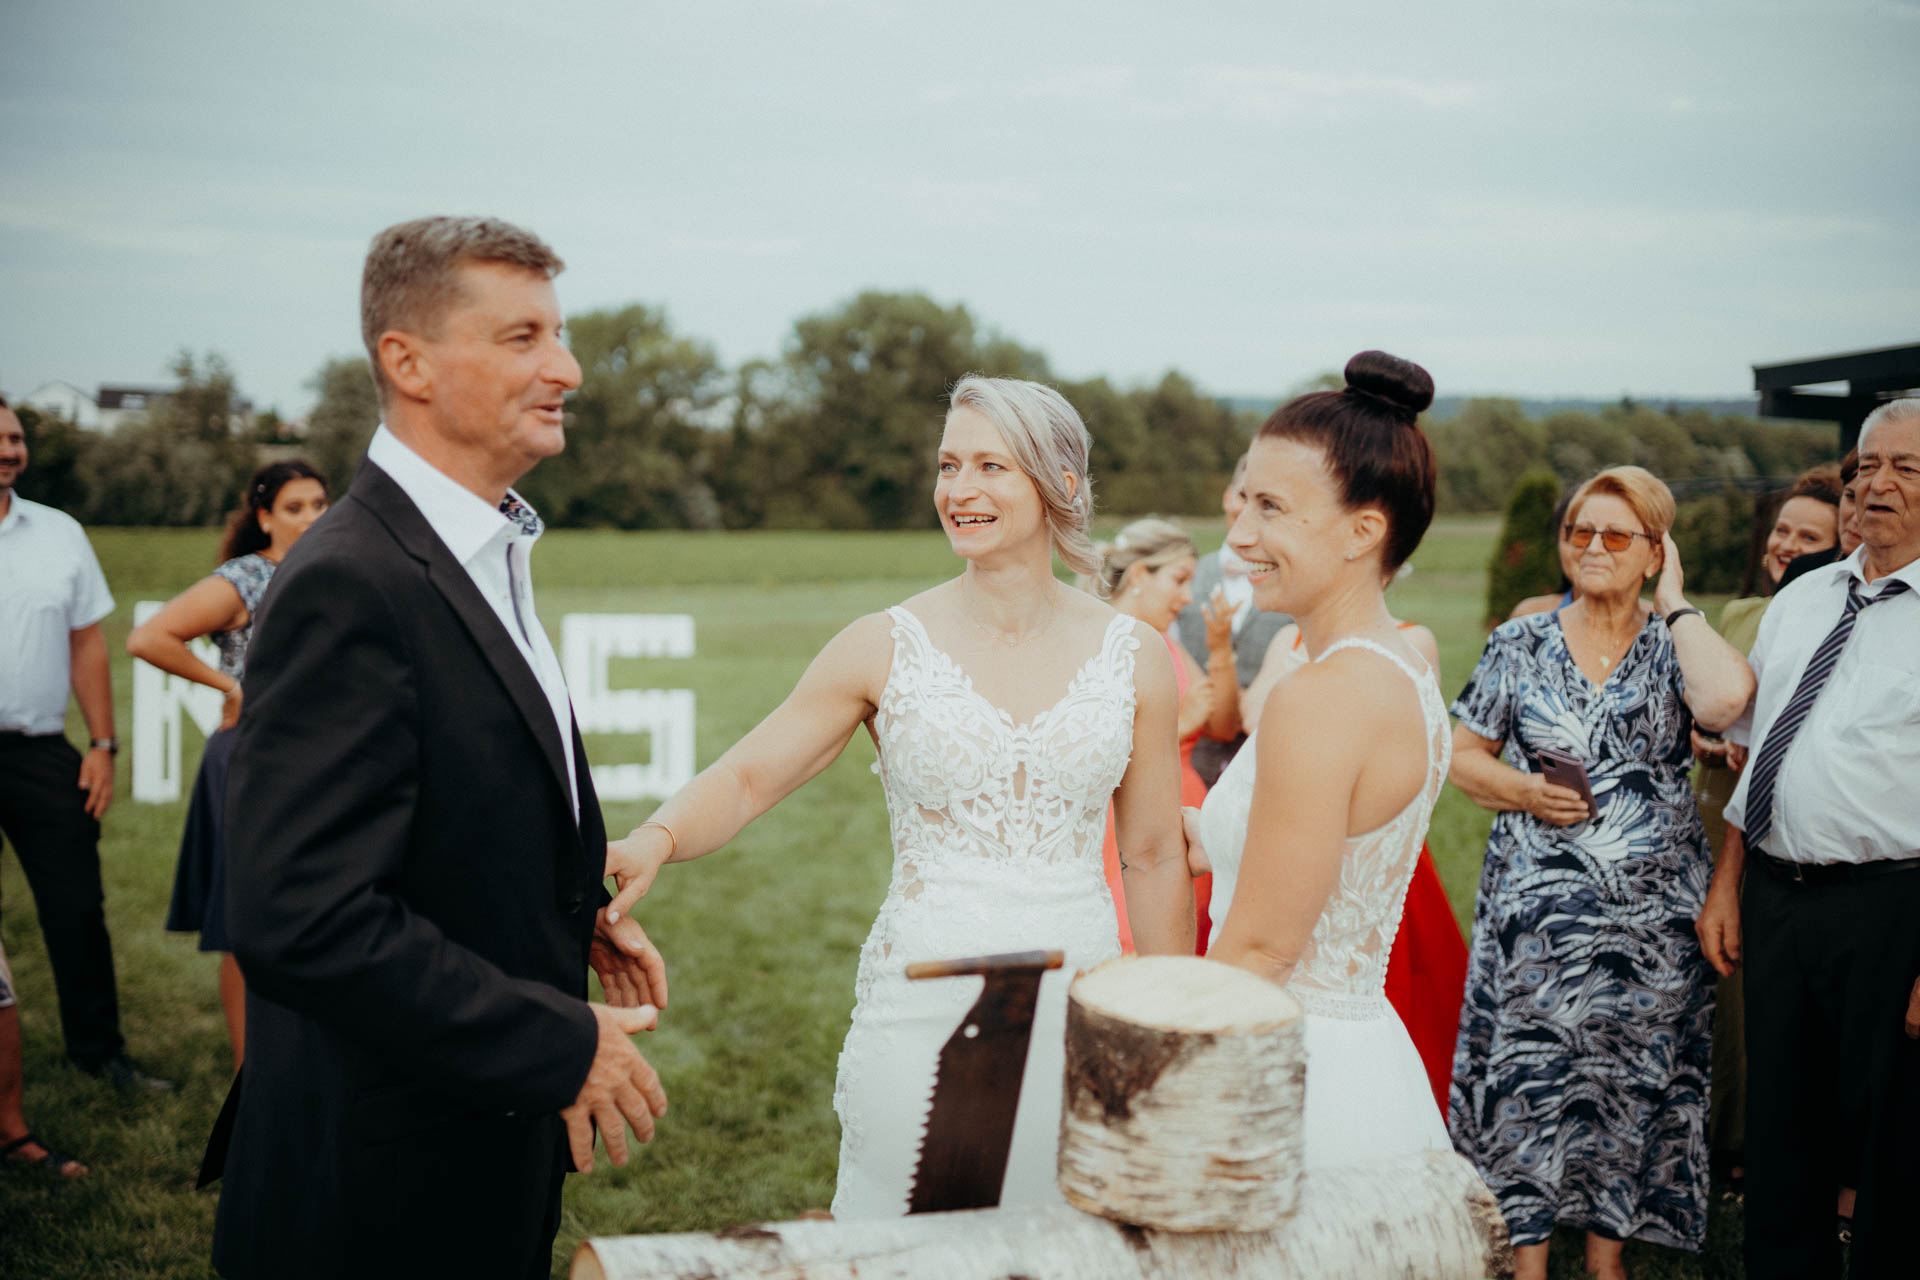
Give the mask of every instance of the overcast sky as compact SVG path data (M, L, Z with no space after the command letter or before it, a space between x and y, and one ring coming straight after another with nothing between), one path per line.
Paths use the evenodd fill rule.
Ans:
M0 389L22 395L43 382L158 381L179 347L222 351L257 404L303 413L320 362L357 351L357 277L367 239L384 224L429 212L498 214L537 230L569 261L557 287L568 312L645 300L731 361L778 353L795 319L869 287L925 290L1048 354L1061 374L1143 382L1177 366L1216 394L1274 393L1373 345L1422 361L1445 393L1742 395L1751 363L1920 340L1920 10L1914 0L1291 3L864 3L848 0L577 3L0 0Z

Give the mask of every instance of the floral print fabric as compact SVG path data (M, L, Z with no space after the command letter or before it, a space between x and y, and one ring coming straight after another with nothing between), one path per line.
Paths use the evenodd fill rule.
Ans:
M1691 717L1682 699L1683 680L1666 626L1651 617L1608 680L1597 687L1576 667L1556 612L1519 619L1497 628L1452 712L1470 732L1503 742L1502 759L1522 771L1537 772L1536 750L1553 746L1584 759L1600 813L1568 828L1553 827L1522 811L1501 812L1495 820L1481 877L1448 1111L1453 1140L1497 1196L1515 1244L1540 1243L1560 1221L1613 1238L1632 1238L1697 1251L1704 1241L1708 1184L1707 1113L1714 989L1693 930L1712 867L1689 779Z

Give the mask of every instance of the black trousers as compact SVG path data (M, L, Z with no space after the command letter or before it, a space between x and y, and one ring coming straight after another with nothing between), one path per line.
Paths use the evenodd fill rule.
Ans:
M1749 1098L1746 1141L1745 1264L1749 1280L1838 1276L1840 1259L1835 1233L1835 1196L1840 1185L1858 1180L1851 1278L1861 1280L1916 1274L1912 1243L1920 1081L1915 1044L1903 1035L1904 1012L1920 966L1920 868L1857 881L1799 885L1757 858L1749 858L1742 899Z
M0 732L0 832L14 848L33 895L57 990L59 1008L68 1056L84 1067L94 1067L122 1051L124 1044L119 1028L114 963L104 915L104 898L98 850L99 823L85 811L85 793L77 788L81 757L63 735L34 736Z

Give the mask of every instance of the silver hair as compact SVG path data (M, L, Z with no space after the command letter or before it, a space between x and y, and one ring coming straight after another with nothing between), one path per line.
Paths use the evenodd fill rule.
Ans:
M1115 592L1127 571L1135 564L1141 564L1151 573L1184 557L1197 556L1197 548L1191 536L1176 524L1156 517L1145 517L1128 524L1117 533L1111 542L1100 545L1101 564L1098 574L1091 581L1097 585L1097 594L1108 598Z
M950 396L950 412L964 408L983 414L998 430L1017 464L1036 485L1055 549L1071 571L1089 577L1097 575L1101 560L1087 532L1092 512L1092 487L1088 469L1090 437L1078 413L1058 391L1041 383L969 374L956 383Z
M1886 402L1871 412L1862 423L1858 439L1863 442L1871 429L1880 424L1920 418L1920 397L1905 397Z

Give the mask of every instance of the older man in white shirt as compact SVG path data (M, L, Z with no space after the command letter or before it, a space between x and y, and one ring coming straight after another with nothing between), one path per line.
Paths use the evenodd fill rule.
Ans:
M22 421L0 400L0 608L0 781L0 831L15 850L35 899L55 983L68 1056L86 1072L106 1078L123 1090L171 1090L172 1084L147 1074L126 1055L118 1019L114 962L105 920L98 843L100 823L112 800L116 742L107 647L100 625L115 605L82 526L60 510L21 497L13 488L28 466L29 452ZM69 691L78 703L91 737L87 753L79 754L64 736Z
M1836 1188L1858 1187L1851 1276L1913 1275L1911 1215L1920 1187L1920 824L1920 406L1920 398L1883 405L1863 425L1858 479L1863 545L1847 559L1809 572L1781 593L1767 612L1750 658L1758 678L1750 757L1725 815L1729 830L1698 927L1705 955L1723 974L1745 962L1750 1111L1747 1134L1746 1265L1750 1278L1838 1275L1839 1251L1832 1227Z

